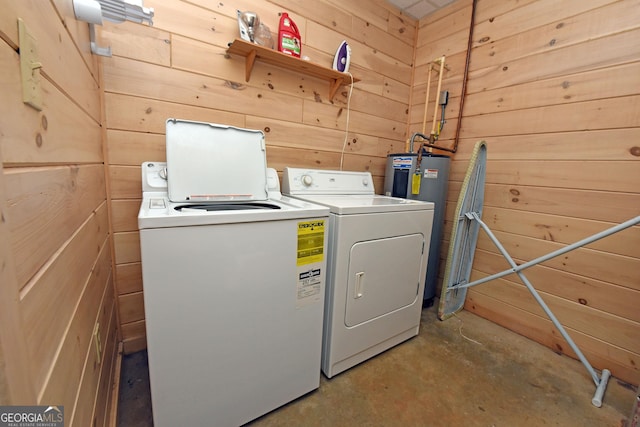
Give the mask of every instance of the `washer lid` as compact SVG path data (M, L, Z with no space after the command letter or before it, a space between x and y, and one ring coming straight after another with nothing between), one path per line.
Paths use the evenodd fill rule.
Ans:
M252 201L267 200L268 194L265 138L262 131L245 129L217 124L176 119L171 118L166 121L166 140L168 195L172 202L209 202Z

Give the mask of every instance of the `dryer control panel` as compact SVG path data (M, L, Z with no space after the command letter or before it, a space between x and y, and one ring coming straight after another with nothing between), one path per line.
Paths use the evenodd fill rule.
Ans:
M374 195L375 191L372 176L370 172L360 172L328 170L293 168L285 167L283 174L283 193L294 195L310 195L314 194L323 195L355 195L359 194L368 195Z

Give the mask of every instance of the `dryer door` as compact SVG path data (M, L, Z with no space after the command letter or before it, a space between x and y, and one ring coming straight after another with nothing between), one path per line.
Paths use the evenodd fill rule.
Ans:
M349 271L346 302L345 326L352 327L414 303L418 297L421 267L422 253L425 242L422 233L360 242L355 243L350 249Z

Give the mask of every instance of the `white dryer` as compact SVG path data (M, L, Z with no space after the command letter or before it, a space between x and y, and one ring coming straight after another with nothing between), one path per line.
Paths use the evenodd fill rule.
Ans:
M140 237L152 406L155 426L238 426L251 420L319 387L326 261L324 251L327 239L324 226L328 218L328 208L280 195L276 171L267 176L264 136L261 132L211 124L170 119L167 123L167 164L147 162L142 165L143 198L138 218Z
M323 334L322 371L329 378L394 346L418 334L421 314L422 300L434 209L433 203L376 195L371 175L367 172L354 172L284 168L283 193L329 207L328 273Z

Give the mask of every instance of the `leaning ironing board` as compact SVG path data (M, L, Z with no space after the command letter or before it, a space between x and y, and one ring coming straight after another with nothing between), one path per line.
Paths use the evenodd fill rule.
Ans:
M485 141L476 143L462 187L454 216L454 223L437 317L444 320L463 308L467 292L467 288L485 283L511 274L516 273L578 357L593 379L596 389L591 403L599 408L611 373L608 369L603 369L600 377L522 271L528 268L546 261L640 223L640 216L608 229L560 249L520 265L516 263L489 228L481 219L484 199L484 188L487 151ZM480 228L485 231L512 268L469 283L478 235Z

